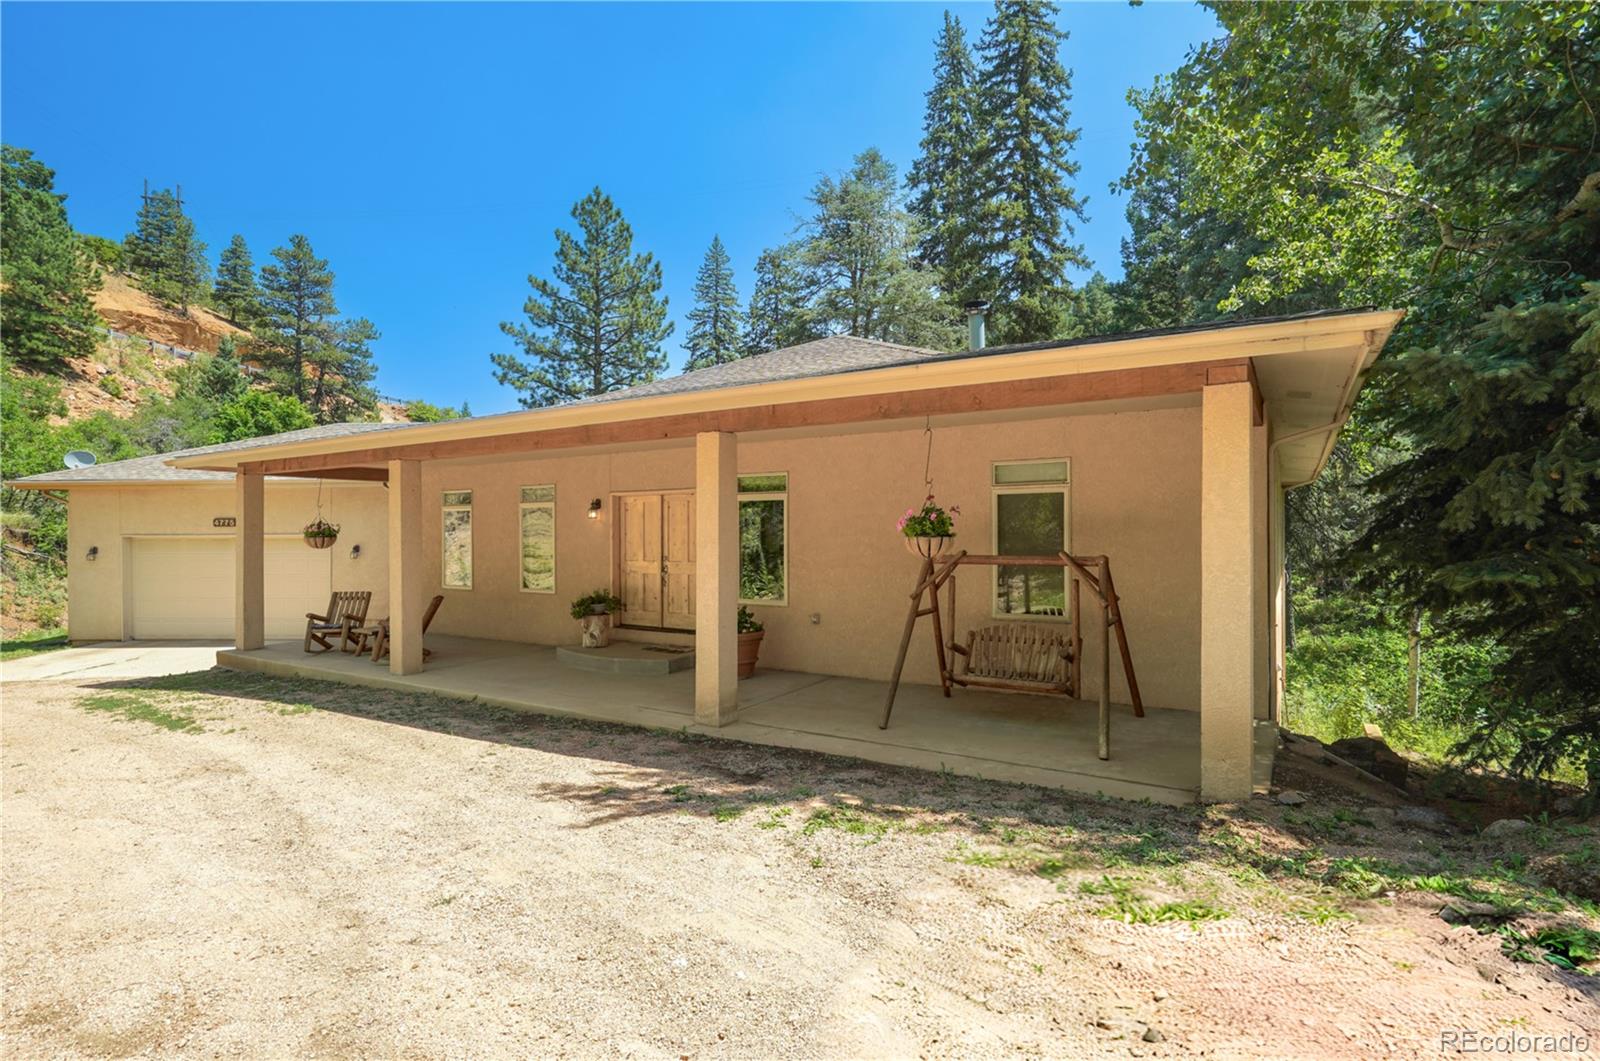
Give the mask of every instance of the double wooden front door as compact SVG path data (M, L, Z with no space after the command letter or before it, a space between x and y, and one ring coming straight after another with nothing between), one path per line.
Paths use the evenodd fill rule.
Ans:
M623 601L622 623L632 626L693 630L695 610L695 550L694 495L690 493L625 494L618 498L619 519L620 595Z

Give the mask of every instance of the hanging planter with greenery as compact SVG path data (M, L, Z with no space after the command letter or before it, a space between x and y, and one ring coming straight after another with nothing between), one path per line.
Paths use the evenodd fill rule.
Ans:
M331 547L337 540L340 530L339 526L329 523L320 517L303 528L303 537L307 544L314 549L326 549Z

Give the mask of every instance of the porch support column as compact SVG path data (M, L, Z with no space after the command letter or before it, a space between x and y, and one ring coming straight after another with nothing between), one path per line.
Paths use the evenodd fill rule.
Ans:
M1252 732L1257 680L1254 587L1257 579L1256 548L1257 539L1252 450L1254 387L1248 380L1206 386L1203 390L1201 457L1201 680L1200 703L1201 799L1210 802L1248 800L1252 791Z
M423 668L422 619L426 604L423 570L420 462L413 460L390 460L388 464L388 531L390 630L389 665L392 675L418 674Z
M696 435L696 546L695 721L701 725L722 726L734 720L737 701L738 516L737 512L736 437L733 433L703 432Z
M264 475L240 470L235 477L236 548L235 569L235 645L240 650L261 649L264 644Z

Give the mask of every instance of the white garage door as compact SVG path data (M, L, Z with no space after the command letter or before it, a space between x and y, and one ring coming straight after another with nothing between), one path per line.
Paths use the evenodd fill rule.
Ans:
M196 538L145 538L132 540L129 609L131 638L142 640L175 639L232 639L234 631L234 540L229 536ZM268 639L297 638L303 636L306 612L321 611L327 604L331 586L331 550L312 550L297 536L265 540L265 625Z

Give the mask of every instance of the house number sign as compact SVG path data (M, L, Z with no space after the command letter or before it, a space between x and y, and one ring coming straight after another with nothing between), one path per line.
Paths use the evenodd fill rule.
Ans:
M217 517L213 519L213 526L217 528L231 528L236 526L236 517Z

